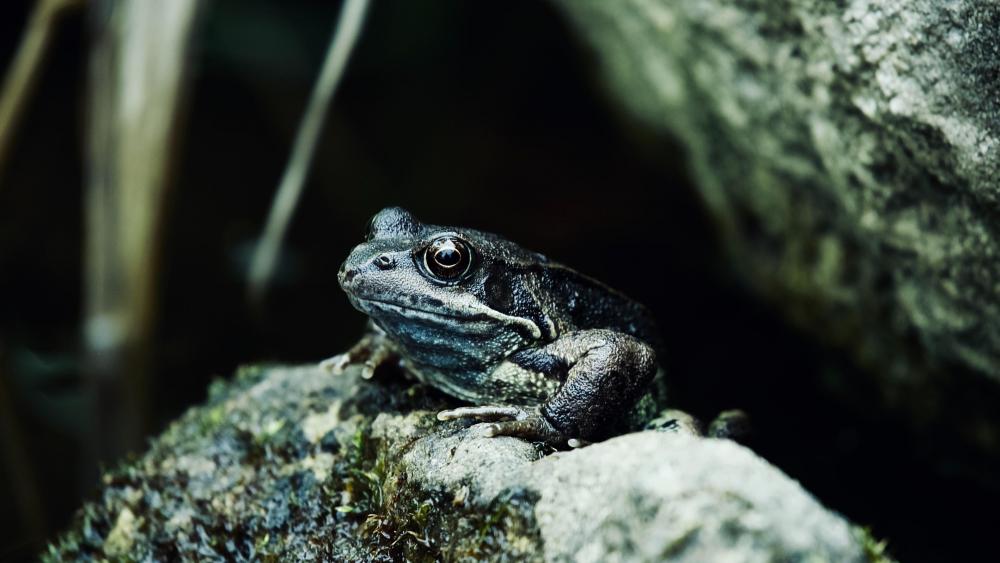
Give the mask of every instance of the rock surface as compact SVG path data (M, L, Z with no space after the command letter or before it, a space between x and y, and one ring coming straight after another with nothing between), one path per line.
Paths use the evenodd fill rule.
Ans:
M407 560L686 561L861 561L879 557L877 544L838 515L827 510L797 484L749 450L729 441L652 431L629 434L578 450L545 454L529 443L511 438L481 438L469 424L436 422L434 414L447 400L425 386L399 381L360 382L356 370L337 377L311 368L244 369L232 383L214 383L207 404L190 410L153 442L149 452L105 474L99 496L80 510L72 527L51 545L47 559L379 561Z
M718 226L732 265L756 290L780 305L792 318L839 345L847 347L875 374L888 405L898 407L924 426L945 424L982 448L1000 453L1000 436L991 420L1000 400L1000 160L1000 4L975 0L849 0L838 2L807 0L554 0L595 51L612 94L642 122L679 139L686 150L693 180Z

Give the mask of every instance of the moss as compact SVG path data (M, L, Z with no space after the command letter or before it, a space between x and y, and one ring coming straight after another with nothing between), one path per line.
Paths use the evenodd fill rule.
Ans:
M145 456L126 460L103 476L101 495L80 509L72 526L51 544L42 558L48 561L117 559L136 560L297 560L408 561L537 559L542 547L533 517L534 498L526 492L511 492L485 508L468 505L450 493L409 486L398 460L404 444L372 437L372 423L377 414L440 408L440 396L423 386L401 381L355 387L347 380L318 375L306 395L297 390L302 372L242 367L231 382L213 382L207 403L186 413L155 440ZM354 429L347 437L332 430L308 438L302 429L303 420L330 409L331 401L343 397L337 430ZM248 392L266 379L266 393Z
M268 366L251 364L238 367L232 382L240 389L246 389L260 382L264 377L268 370Z
M52 562L71 560L87 559L103 555L103 544L111 529L111 523L106 513L98 509L96 505L88 503L76 514L73 527L55 542L49 545L47 551L40 556L43 561Z
M419 492L413 487L408 487L405 472L391 460L389 444L370 436L370 427L363 425L358 428L344 457L343 492L350 502L336 509L357 525L355 533L373 561L451 561L532 560L541 558L541 539L532 513L536 498L528 491L510 491L495 500L484 509L466 504L465 500L445 491Z
M142 457L128 458L103 475L100 493L79 510L71 527L58 537L41 557L47 561L135 560L260 561L536 561L542 558L543 548L535 513L540 489L548 500L566 484L561 478L550 484L536 479L501 481L521 484L501 492L490 502L481 501L483 483L475 472L464 473L466 481L449 480L446 489L417 478L425 469L414 467L409 448L426 446L429 440L457 437L458 425L437 425L432 414L441 407L441 396L424 386L398 381L379 381L378 385L361 383L357 371L336 378L314 369L276 368L265 373L240 374L229 386L217 386L206 405L192 409L173 423ZM544 547L556 555L578 551L565 537L549 535ZM887 561L885 546L868 535L864 540L871 561ZM690 478L706 473L703 467L725 467L714 458L687 469ZM605 458L569 468L594 476ZM458 450L454 443L433 451L434 457ZM317 416L332 417L335 424L306 423ZM645 465L648 452L664 452L663 443L636 459ZM608 498L590 494L588 502L605 505ZM518 462L526 462L530 452L517 447ZM711 538L700 534L687 538L702 545ZM565 456L564 460L586 461L587 455ZM618 504L625 514L634 514L631 504ZM477 464L474 456L454 463ZM619 477L608 475L601 482L608 484ZM684 549L683 542L666 549Z
M888 541L884 539L878 540L872 533L869 527L854 526L852 531L862 546L866 560L872 563L896 563L896 561L887 553Z
M144 456L126 459L103 475L101 495L80 508L71 527L54 541L40 557L47 561L110 559L203 560L243 559L273 561L308 558L366 561L498 560L511 557L528 561L541 553L539 535L533 519L534 499L526 492L512 492L484 508L469 505L445 491L427 492L409 485L398 462L400 444L372 438L371 423L380 412L407 412L421 408L439 409L441 397L424 386L398 381L355 389L341 410L341 429L351 420L355 430L342 444L333 431L307 438L298 422L330 408L331 399L345 395L337 379L303 397L279 380L262 401L248 401L248 391L270 376L264 367L242 367L230 382L218 380L211 384L207 404L191 410L168 427Z

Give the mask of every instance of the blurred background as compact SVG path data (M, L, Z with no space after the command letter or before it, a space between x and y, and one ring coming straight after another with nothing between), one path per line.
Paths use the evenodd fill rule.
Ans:
M115 93L107 69L135 58L114 43L102 2L39 2L67 5L51 18L50 42L25 101L6 122L0 149L0 462L0 561L36 554L98 484L99 469L138 452L175 417L204 398L208 383L246 363L312 363L343 350L360 335L364 322L336 285L336 271L376 210L401 204L425 221L491 230L607 282L652 307L670 349L666 362L677 406L709 419L721 409L743 407L755 422L754 448L834 509L888 539L891 553L904 560L961 560L981 549L990 521L960 518L969 503L997 497L996 490L930 458L934 437L914 436L865 401L876 395L847 357L799 334L732 280L714 241L713 229L685 175L684 155L671 141L645 130L616 110L598 82L594 57L546 2L382 1L373 4L349 68L326 119L303 195L267 290L254 302L247 297L248 267L338 15L339 2L219 0L199 4L187 24L165 19L146 48L184 64L176 76L150 76L150 86ZM0 4L0 61L8 74L33 18L34 2ZM137 130L110 130L117 100L153 99L165 115L151 116Z

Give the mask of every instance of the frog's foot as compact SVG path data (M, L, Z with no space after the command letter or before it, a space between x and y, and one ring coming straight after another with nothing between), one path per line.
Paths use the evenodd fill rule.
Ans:
M739 442L747 438L751 431L750 417L743 411L738 409L722 411L710 424L707 432L707 436L715 438L727 438Z
M495 421L507 419L517 420L526 419L529 415L529 411L523 408L508 406L482 406L478 407L463 407L439 412L437 416L438 420L443 421L454 420L462 418L471 418L482 421Z
M573 447L580 447L571 443L576 441L580 445L585 444L580 440L568 440L545 419L537 409L527 409L510 406L483 406L479 407L464 407L439 412L437 416L438 420L444 421L465 418L471 418L489 423L479 426L481 435L486 437L507 436L516 437L535 442L541 442L552 446L569 445Z
M349 352L345 352L324 360L319 363L319 369L326 371L332 374L341 374L351 361Z
M695 417L683 411L676 409L665 409L660 413L658 417L650 421L646 424L645 429L699 436L705 435L702 423Z
M704 426L698 419L683 411L675 409L666 409L661 412L658 417L646 423L645 429L686 434L703 437L731 439L741 443L749 434L751 429L749 416L742 410L730 410L721 412L711 423L706 430Z
M383 363L395 355L385 343L385 338L378 334L366 334L361 340L347 351L320 362L318 367L336 375L341 374L348 366L361 363L361 376L365 379L371 379L376 369Z

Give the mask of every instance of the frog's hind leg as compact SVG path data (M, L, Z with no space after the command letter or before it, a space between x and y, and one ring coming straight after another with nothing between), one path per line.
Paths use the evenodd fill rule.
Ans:
M545 348L546 352L564 359L568 366L565 380L559 389L540 409L542 416L568 440L573 438L577 444L603 439L619 431L628 412L648 390L649 384L658 369L654 350L642 341L630 335L610 330L597 329L576 332L565 335Z
M467 407L439 413L438 418L444 420L469 417L493 422L484 426L483 433L488 436L514 436L559 447L566 446L579 447L614 434L620 428L623 418L645 392L656 371L655 355L652 349L641 341L626 334L608 330L587 330L567 334L542 349L532 351L518 360L530 366L545 366L547 375L562 377L562 386L539 408L526 408L499 406Z

